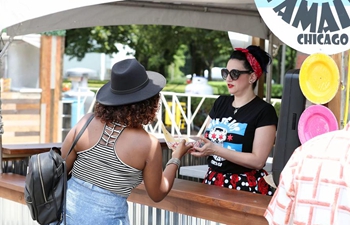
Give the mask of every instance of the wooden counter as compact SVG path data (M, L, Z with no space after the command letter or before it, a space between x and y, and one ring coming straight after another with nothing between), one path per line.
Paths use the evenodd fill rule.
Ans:
M150 206L175 212L226 224L262 225L268 223L263 216L271 197L235 190L207 185L191 181L176 179L173 188L165 199L158 203L153 202L147 195L144 185L142 183L132 191L128 201ZM20 175L12 174L0 174L0 197L20 203L25 205L24 194L24 187L25 177Z
M7 144L3 145L2 149L2 153L5 155L11 156L20 155L31 155L40 153L48 151L52 148L50 147L56 147L61 148L62 144L63 143L39 143L37 144ZM163 148L167 147L165 142L163 138L159 138L160 143L162 147Z
M18 155L31 155L40 153L48 151L52 148L50 147L56 147L61 148L62 144L63 143L40 143L38 144L7 144L3 145L2 149L2 153L5 155L11 156Z
M263 195L213 186L191 181L176 179L173 188L165 199L158 203L153 202L147 195L144 185L141 184L133 190L128 200L137 203L163 209L174 212L205 219L226 224L263 225L268 224L263 215L271 199L271 197Z
M128 199L128 201L191 216L205 219L226 224L262 225L267 223L263 215L270 201L271 197L247 192L212 186L192 181L180 179L176 179L173 188L165 199L158 203L153 202L148 196L143 183L134 189ZM25 176L9 173L0 174L0 198L6 199L23 204L25 204L24 195L24 190ZM3 145L3 154L12 157L22 155L30 155L48 151L52 146L60 147L61 143L51 143L47 144L31 144ZM171 150L168 149L164 140L159 138L164 151L163 157L164 165L171 156ZM183 160L183 165L198 165L201 161L197 158L191 160L190 155L186 155Z

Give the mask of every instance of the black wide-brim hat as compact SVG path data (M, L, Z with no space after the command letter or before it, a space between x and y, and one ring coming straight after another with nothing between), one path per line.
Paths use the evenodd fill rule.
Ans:
M101 87L97 93L96 97L96 101L103 105L114 106L124 105L139 102L147 99L154 96L162 90L166 84L166 80L163 75L159 73L151 71L146 71L143 65L141 65L136 59L133 58L120 61L114 64L112 68L110 81Z

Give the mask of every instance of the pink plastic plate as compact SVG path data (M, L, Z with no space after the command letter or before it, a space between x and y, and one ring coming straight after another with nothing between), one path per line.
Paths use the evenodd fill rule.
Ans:
M320 105L312 105L305 109L303 113L301 114L298 125L298 133L299 139L302 144L314 137L332 131L338 130L338 123L336 118L331 110L324 106Z

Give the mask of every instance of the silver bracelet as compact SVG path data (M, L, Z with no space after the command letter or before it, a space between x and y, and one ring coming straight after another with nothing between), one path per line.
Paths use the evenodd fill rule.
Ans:
M170 165L168 164L173 164L177 165L178 169L180 166L180 160L177 158L172 158L167 162L166 166Z

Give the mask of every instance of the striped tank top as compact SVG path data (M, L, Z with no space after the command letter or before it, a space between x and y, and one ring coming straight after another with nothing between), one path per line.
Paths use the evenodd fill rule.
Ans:
M95 185L99 187L120 195L126 197L130 195L132 189L141 183L143 179L142 171L132 167L120 160L114 149L115 144L119 136L126 127L116 123L111 126L105 125L98 143L89 149L77 153L77 158L73 166L72 175L77 178Z

